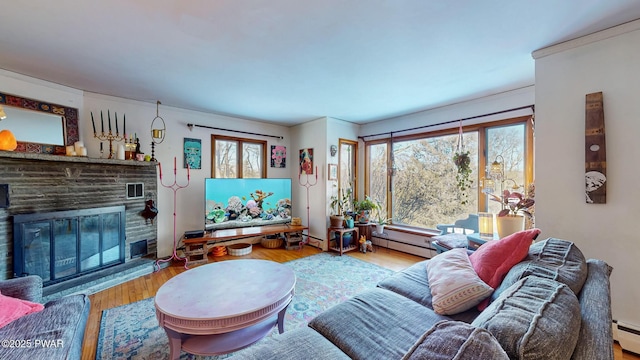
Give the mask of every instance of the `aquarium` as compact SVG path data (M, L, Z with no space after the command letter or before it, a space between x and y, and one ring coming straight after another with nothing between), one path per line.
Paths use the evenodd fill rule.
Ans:
M249 179L206 178L205 183L205 207L204 211L205 223L205 230L210 230L284 223L291 222L291 178Z

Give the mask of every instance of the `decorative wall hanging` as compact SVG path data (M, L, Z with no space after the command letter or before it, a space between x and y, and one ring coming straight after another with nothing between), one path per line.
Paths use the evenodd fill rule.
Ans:
M162 103L159 101L157 101L157 116L152 120L151 127L151 132L152 144L151 142L152 152L150 161L158 161L155 157L155 145L163 142L165 138L166 132L166 126L165 122L163 118L159 116L159 105Z
M328 164L328 180L337 180L338 167L337 164Z
M271 159L270 163L272 168L286 168L286 148L285 146L277 145L272 145L271 148Z
M308 148L306 149L301 149L300 152L299 159L300 169L299 174L305 174L309 175L313 174L314 169L313 164L313 148Z
M184 153L184 168L188 167L192 169L201 169L201 140L193 138L184 138L184 147L183 145Z
M606 162L605 139L605 130L603 104L603 92L586 94L585 137L585 179L586 203L598 203L602 204L606 203Z

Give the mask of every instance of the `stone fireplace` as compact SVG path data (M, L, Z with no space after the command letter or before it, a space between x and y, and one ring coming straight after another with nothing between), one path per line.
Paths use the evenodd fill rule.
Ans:
M100 277L98 268L126 268L143 257L156 259L157 226L140 215L145 207L145 199L157 200L156 163L127 160L99 159L33 153L24 153L0 151L0 187L6 189L6 201L0 203L0 255L0 278L5 279L37 272L50 288L59 287L64 281L77 283L83 277ZM14 233L19 233L25 243L18 247L14 247ZM103 218L104 209L121 209ZM146 253L131 253L131 247L146 249ZM143 193L129 191L131 183L136 188L144 189Z

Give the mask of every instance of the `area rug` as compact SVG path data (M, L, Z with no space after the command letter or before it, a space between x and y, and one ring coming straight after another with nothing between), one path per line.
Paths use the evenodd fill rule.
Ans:
M378 282L391 275L394 271L348 256L340 256L329 253L320 253L311 256L284 263L292 268L297 278L294 297L287 310L284 324L286 331L304 326L319 313L346 300L365 289L374 287ZM121 359L134 360L168 359L169 350L167 336L159 326L155 314L154 299L150 298L138 302L103 311L97 347L96 359L109 360ZM184 360L199 359L208 360L223 359L231 355L204 357L182 352L180 359ZM271 334L266 337L279 336L275 327Z

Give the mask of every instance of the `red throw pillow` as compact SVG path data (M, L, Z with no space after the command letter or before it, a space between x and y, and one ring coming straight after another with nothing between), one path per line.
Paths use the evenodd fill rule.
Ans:
M541 231L536 228L515 233L499 240L488 241L477 249L469 258L474 269L480 278L491 287L495 289L499 286L510 269L526 257L530 246ZM488 301L484 301L479 307L481 311L488 305Z
M28 301L10 297L0 294L0 328L19 318L28 314L40 311L45 308L42 304L30 302Z

